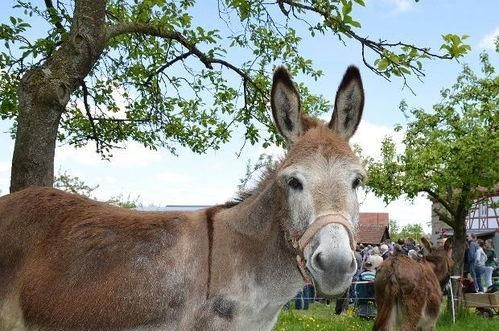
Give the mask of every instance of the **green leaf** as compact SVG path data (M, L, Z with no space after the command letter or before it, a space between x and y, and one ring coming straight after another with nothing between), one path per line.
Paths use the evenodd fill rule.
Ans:
M383 58L381 58L377 64L378 66L378 70L383 71L385 71L387 68L389 64L389 61L387 59Z

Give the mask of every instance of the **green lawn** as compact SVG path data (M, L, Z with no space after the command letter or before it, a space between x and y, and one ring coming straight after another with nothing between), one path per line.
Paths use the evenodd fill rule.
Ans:
M310 309L305 311L292 309L288 310L282 310L277 324L273 331L299 331L306 330L329 331L341 331L345 330L358 331L370 331L373 325L373 321L364 320L357 317L353 309L349 310L340 316L334 315L334 305L328 306L321 304L312 304ZM499 331L499 318L497 315L490 319L484 318L477 315L472 311L460 317L453 325L450 316L446 313L442 314L437 325L437 331L466 331Z

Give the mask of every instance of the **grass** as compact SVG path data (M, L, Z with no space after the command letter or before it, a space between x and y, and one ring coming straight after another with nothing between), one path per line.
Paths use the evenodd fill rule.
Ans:
M316 304L311 305L309 310L282 310L276 325L273 331L302 331L306 330L329 331L369 331L372 329L373 321L362 319L356 316L355 311L351 309L341 315L334 315L334 305ZM499 318L497 315L490 319L479 316L472 311L468 311L458 318L453 325L451 316L446 312L442 313L437 324L436 331L466 331L499 331Z

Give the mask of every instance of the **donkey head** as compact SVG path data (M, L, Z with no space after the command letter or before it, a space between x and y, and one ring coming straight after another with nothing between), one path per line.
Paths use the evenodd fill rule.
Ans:
M363 111L364 95L360 73L356 67L351 66L347 70L337 92L332 118L328 123L308 116L301 112L299 95L285 67L278 67L274 74L271 99L272 112L277 128L285 139L288 146L288 153L278 169L277 180L283 197L282 226L289 238L301 238L306 233L307 239L301 242L300 252L306 260L306 265L317 286L324 295L340 295L350 284L357 267L353 252L354 242L351 229L355 227L358 220L358 204L356 190L366 176L359 160L352 151L348 141L357 129ZM314 222L316 229L311 232L306 230L314 227Z
M423 253L424 251L425 260L430 263L433 270L439 281L442 290L446 285L449 280L454 262L452 258L452 238L448 238L445 242L443 246L439 247L434 247L427 239L423 237L421 241L424 247Z

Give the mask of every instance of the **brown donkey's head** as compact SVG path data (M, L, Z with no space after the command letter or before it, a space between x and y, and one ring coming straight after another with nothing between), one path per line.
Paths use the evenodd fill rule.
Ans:
M364 95L360 73L356 67L351 66L347 70L338 89L331 121L325 122L311 118L301 113L299 95L285 67L278 67L274 74L271 101L272 111L275 123L288 145L288 154L277 170L277 180L284 206L281 219L283 229L291 241L300 239L298 247L306 261L306 265L321 292L327 295L336 295L342 293L350 284L357 267L353 252L354 242L352 231L358 220L358 204L356 190L363 181L365 174L358 158L352 151L348 141L355 132L361 119L364 103Z
M438 247L434 247L427 239L423 237L421 241L424 247L424 257L426 261L430 263L432 268L436 275L442 289L445 287L448 282L451 275L452 269L454 262L452 258L452 238L448 238L445 242L443 246Z

